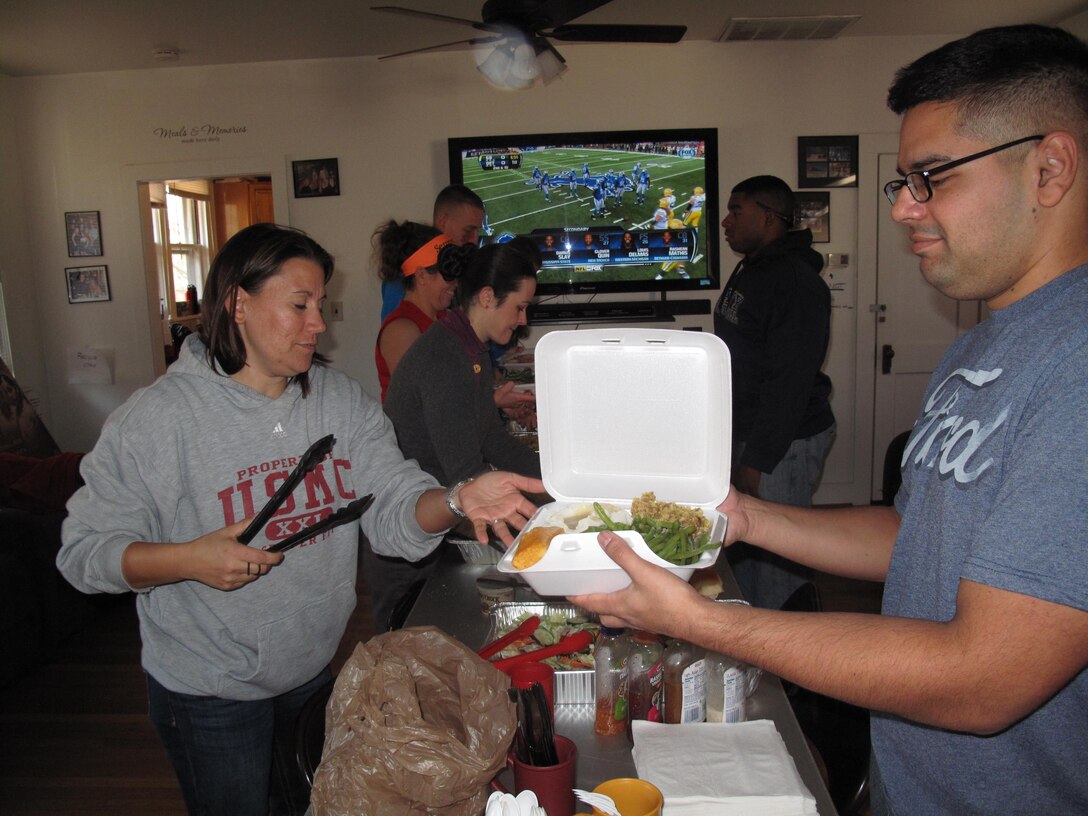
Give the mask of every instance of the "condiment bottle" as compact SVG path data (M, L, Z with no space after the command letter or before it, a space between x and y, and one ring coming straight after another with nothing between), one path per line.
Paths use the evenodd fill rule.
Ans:
M690 643L672 638L666 646L664 654L664 679L663 683L664 723L693 723L704 722L706 715L706 694L705 661L700 651Z
M190 284L187 287L185 296L188 309L188 314L195 315L199 313L200 307L197 291L195 285Z
M594 647L596 708L595 717L595 730L597 734L609 736L625 733L628 716L628 659L630 647L630 639L625 629L602 626Z
M711 651L706 658L706 722L736 723L745 721L748 678L746 665L726 655Z
M628 732L630 736L630 723L637 719L661 722L661 692L664 674L663 655L663 645L656 634L642 630L635 630L632 635L631 649L628 661L629 707Z

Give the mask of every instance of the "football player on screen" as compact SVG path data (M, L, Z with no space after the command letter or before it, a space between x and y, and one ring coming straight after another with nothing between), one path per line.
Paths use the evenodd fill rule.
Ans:
M668 228L668 224L669 214L667 210L664 206L660 206L653 212L651 228L655 230L664 230Z
M624 171L622 171L616 181L616 199L618 204L622 206L624 193L628 190L633 189L633 184Z
M648 170L644 168L637 176L638 179L635 190L636 194L636 203L641 205L645 203L646 195L650 181L650 176Z
M687 209L683 221L684 226L698 227L700 222L706 196L703 187L696 186L691 197L687 203Z
M685 268L685 263L681 261L667 261L661 264L661 271L654 279L663 279L667 273L677 270L679 277L687 279L689 276ZM669 216L666 221L664 227L658 227L655 222L654 229L666 229L674 231L683 230L684 224L678 219Z
M595 219L599 217L604 217L607 213L605 206L605 192L603 182L599 180L593 190L593 208L591 212L591 218Z

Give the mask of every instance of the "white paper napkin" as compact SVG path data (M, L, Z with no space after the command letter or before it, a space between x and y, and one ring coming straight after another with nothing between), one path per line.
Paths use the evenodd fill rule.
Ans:
M634 746L632 753L639 777L648 780L661 790L665 799L664 816L806 816L817 814L815 800L802 781L794 763L772 721L758 720L733 724L706 723L681 725L636 721L632 723Z

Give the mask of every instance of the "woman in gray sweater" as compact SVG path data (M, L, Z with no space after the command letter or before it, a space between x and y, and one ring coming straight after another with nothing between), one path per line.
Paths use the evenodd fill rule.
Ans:
M316 344L326 327L321 311L334 263L326 251L302 232L260 223L240 231L217 254L205 286L200 333L188 338L178 361L156 383L138 391L108 418L96 447L81 463L85 485L69 501L58 565L65 577L83 592L136 592L152 719L174 765L190 814L299 814L307 808L308 791L294 767L293 723L307 698L330 681L329 665L354 607L359 528L387 554L416 560L430 554L457 519L467 517L483 542L489 523L506 542L536 508L520 491L542 490L540 482L507 473L490 473L449 490L402 455L380 405L348 377L325 366ZM336 443L247 546L237 540L253 516L279 488L311 443L332 434ZM360 521L319 533L285 555L263 549L372 492L375 503Z

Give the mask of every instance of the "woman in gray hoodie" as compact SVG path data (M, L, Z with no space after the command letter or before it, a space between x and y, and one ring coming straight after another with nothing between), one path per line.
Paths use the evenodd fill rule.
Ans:
M57 566L82 592L136 592L152 719L165 743L191 813L256 814L303 812L308 802L308 789L295 783L292 726L306 698L330 681L329 666L354 606L359 529L386 554L416 560L429 554L459 517L468 517L483 542L489 525L507 544L536 507L522 494L544 489L538 480L496 471L446 489L402 455L380 404L348 377L325 366L316 344L326 327L321 311L334 262L325 250L300 231L260 223L240 231L217 254L205 286L200 331L187 339L178 361L156 383L138 391L108 418L96 447L81 463L85 485L70 499ZM336 438L332 450L297 487L247 547L237 537L287 477L310 444L331 433ZM375 502L359 522L320 533L284 555L263 549L371 492Z

